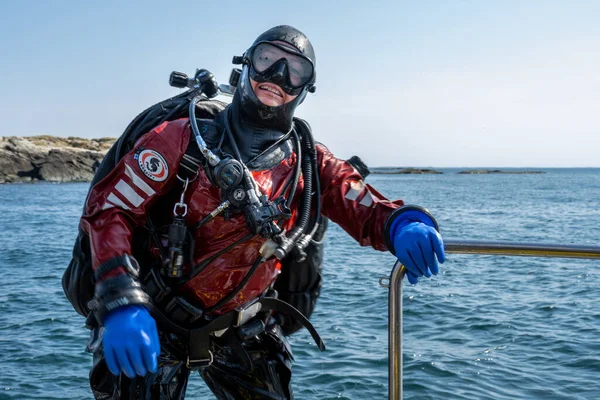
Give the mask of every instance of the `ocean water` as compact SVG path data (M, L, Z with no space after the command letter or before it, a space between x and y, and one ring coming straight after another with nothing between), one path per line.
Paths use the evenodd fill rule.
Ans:
M600 399L600 261L457 255L449 255L438 276L414 286L404 284L404 399ZM91 399L87 377L92 358L84 351L88 333L62 293L60 278L69 260L87 184L0 185L0 399ZM457 175L455 170L445 170L443 175L373 175L367 180L388 197L426 206L437 216L444 237L458 239L501 240L600 245L600 169L550 169L542 175ZM392 255L360 247L336 225L331 226L327 237L323 293L312 320L326 342L328 350L321 354L305 331L291 337L296 359L293 381L296 399L387 399L387 290L379 286L378 279L390 273L394 260ZM209 399L213 398L198 375L192 377L187 398Z

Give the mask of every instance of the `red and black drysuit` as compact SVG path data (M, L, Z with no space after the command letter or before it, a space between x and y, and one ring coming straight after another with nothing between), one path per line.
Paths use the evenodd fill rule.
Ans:
M174 201L166 206L162 200L175 192L177 202L183 186L177 176L180 163L190 143L191 132L188 119L180 119L160 125L142 137L111 173L93 187L88 198L80 226L89 234L94 269L113 258L132 253L134 230L145 225L148 213L161 213L172 216ZM321 190L322 214L338 224L362 245L385 251L384 224L393 211L404 204L401 200L389 201L364 181L358 170L346 161L335 158L325 146L317 144L316 148ZM258 234L214 259L209 265L179 288L180 295L199 308L209 308L229 294L244 278L255 261L266 238ZM265 398L289 398L289 376L278 383L279 390L267 382L272 379L264 371L274 368L265 368L250 379L265 382L265 388L248 389L248 372L238 373L219 363L216 356L215 362L201 373L218 398L255 398L247 394L271 390L280 394ZM192 265L197 265L250 233L242 213L234 213L227 219L220 215L192 233L195 245ZM220 189L213 185L204 171L200 168L198 176L190 185L185 194L185 202L188 206L187 226L191 228L222 203ZM274 257L262 263L235 297L212 314L222 314L261 296L270 288L280 272L281 264ZM181 362L177 367L183 371L175 383L160 381L168 375L172 378L173 362L167 363L159 362L158 377L137 378L132 381L121 375L121 390L162 391L172 393L164 398L177 398L176 391L184 390L189 372ZM267 170L250 171L262 192L272 200L282 195L285 183L294 173L296 155L292 154L278 165ZM245 348L260 351L266 363L285 364L289 371L289 357L276 356L287 347L281 335L271 335L272 344L268 346L268 340L244 344ZM293 216L284 222L282 228L291 230L298 215L298 201L303 188L303 181L301 177L291 206ZM125 268L117 268L102 277L103 281L127 273ZM97 396L107 392L99 386L107 384L91 382ZM102 367L101 355L96 358L94 374L107 375L96 370ZM156 258L160 257L159 249L149 246L148 252ZM152 157L153 165L144 162ZM161 333L161 342L167 337ZM269 356L267 350L276 355Z

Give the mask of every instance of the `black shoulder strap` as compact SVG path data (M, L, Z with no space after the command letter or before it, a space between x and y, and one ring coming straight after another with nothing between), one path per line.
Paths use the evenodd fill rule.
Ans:
M180 177L184 179L186 178L193 179L199 169L204 166L204 157L201 153L194 135L192 133L185 153L181 161L178 173ZM215 148L220 140L221 132L217 124L213 119L197 118L196 120L203 140L206 142L209 148Z

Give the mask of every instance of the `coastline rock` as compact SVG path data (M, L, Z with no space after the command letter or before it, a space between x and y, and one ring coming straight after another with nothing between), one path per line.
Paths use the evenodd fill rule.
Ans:
M372 174L443 174L443 172L437 171L432 169L412 168L372 168L371 171Z
M542 174L546 172L542 171L505 171L496 169L490 170L485 169L483 170L466 170L458 172L456 173L461 174Z
M59 182L84 182L91 181L95 172L107 151L116 139L111 138L87 139L73 137L63 138L44 135L32 137L0 137L0 183L34 182L38 181Z

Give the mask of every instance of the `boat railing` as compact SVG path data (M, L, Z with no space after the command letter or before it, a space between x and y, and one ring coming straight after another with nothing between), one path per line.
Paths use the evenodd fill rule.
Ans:
M529 243L507 242L446 240L444 246L446 254L468 254L514 256L546 257L592 259L600 259L600 247L592 246L546 244L538 243ZM402 283L405 273L405 268L397 261L389 277L381 278L380 285L389 288L388 307L388 313L389 323L388 327L389 355L389 400L402 400L403 373L402 344L403 311L402 302ZM388 284L384 280L389 280Z

